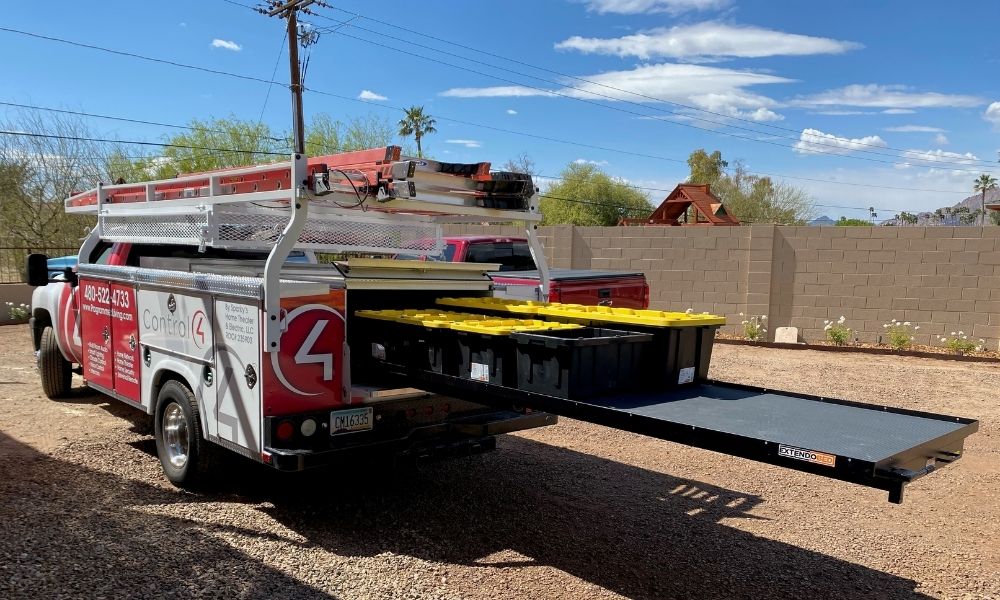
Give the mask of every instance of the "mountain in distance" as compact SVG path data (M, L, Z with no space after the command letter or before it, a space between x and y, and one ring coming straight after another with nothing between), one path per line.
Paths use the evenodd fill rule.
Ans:
M922 226L939 226L979 225L978 219L973 223L963 222L962 216L980 210L982 202L982 193L976 193L949 207L943 207L931 212L922 212L916 213L917 223L905 223L897 216L883 221L882 225L895 226L917 225ZM989 190L986 196L986 205L1000 203L1000 189ZM987 224L991 223L987 217Z

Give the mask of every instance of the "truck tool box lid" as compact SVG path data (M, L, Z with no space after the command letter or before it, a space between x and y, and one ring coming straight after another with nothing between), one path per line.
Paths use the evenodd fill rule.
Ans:
M581 328L581 325L546 321L535 319L504 319L476 314L434 310L408 309L410 310L361 310L356 313L358 317L390 321L411 325L416 325L432 328L440 328L493 335L506 335L515 331L548 330L560 330Z

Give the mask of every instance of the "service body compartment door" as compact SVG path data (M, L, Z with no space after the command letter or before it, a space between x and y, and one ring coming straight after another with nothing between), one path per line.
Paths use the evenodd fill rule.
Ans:
M110 282L84 278L79 280L81 304L81 326L83 350L83 375L87 382L111 391L114 387L112 341L111 288Z
M212 306L210 298L162 291L139 289L138 296L140 341L145 345L187 357L206 364L212 364L214 349L212 319Z
M217 371L216 400L214 411L218 438L248 450L257 459L262 446L261 428L261 367L260 363L261 351L260 308L255 304L240 301L216 300L214 312L216 316L214 333Z
M264 354L263 400L265 416L285 415L337 408L350 401L349 357L346 341L346 297L343 289L335 289L324 295L282 298L281 305L284 312L285 329L282 333L280 351Z
M140 383L141 369L135 290L131 285L112 283L110 287L112 338L114 390L123 398L136 403L141 403Z

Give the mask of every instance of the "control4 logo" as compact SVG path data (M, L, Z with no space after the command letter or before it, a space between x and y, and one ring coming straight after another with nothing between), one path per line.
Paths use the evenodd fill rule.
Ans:
M344 318L337 310L321 304L310 304L293 309L286 317L286 331L282 334L280 351L271 354L271 363L275 374L284 387L296 394L303 396L316 396L335 390L336 358L343 348L344 338Z

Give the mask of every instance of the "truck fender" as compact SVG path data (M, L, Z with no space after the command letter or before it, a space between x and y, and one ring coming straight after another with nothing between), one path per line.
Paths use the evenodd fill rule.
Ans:
M58 346L64 357L70 362L79 364L83 361L79 355L80 344L77 319L78 315L74 308L73 287L67 282L52 282L47 285L35 288L32 294L32 330L34 349L38 351L42 331L45 326L53 326Z
M144 377L149 383L144 388L143 404L150 415L155 414L157 396L163 384L170 380L175 380L181 382L192 390L198 402L199 417L203 436L216 428L208 429L208 411L214 409L214 389L206 387L200 372L200 366L158 353L152 349L154 357L152 361L151 376L148 380ZM213 397L206 401L207 394Z

